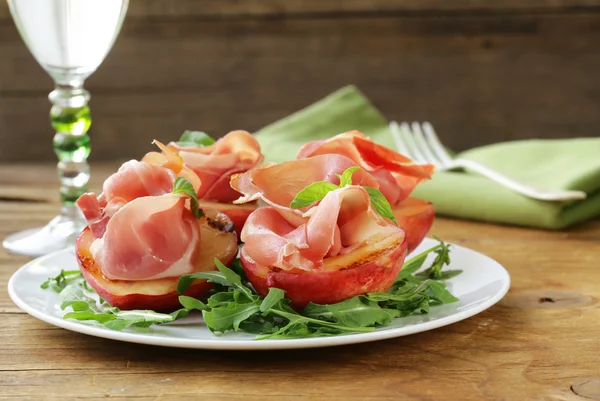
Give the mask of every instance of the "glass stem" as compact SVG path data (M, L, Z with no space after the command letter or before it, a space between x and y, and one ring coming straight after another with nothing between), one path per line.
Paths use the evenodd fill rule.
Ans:
M75 82L67 85L57 84L55 90L50 93L49 98L53 105L50 112L50 122L56 133L53 141L55 154L58 158L58 175L61 183L60 196L62 204L61 215L71 217L76 210L75 202L81 195L87 191L87 186L90 176L90 170L87 160L91 150L90 139L88 133L91 123L91 116L88 104L90 94L83 87L83 82Z

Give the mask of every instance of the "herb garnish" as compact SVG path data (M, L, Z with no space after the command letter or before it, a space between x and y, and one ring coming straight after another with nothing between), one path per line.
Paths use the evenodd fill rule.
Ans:
M339 186L327 181L319 181L312 183L297 193L295 197L290 204L290 208L301 208L309 206L314 203L321 200L330 192L352 184L352 174L360 167L354 166L345 170L342 175L338 175L340 182ZM366 186L363 186L369 196L372 206L379 215L392 221L397 225L397 221L392 211L391 206L385 197L378 189Z
M177 143L179 146L186 147L202 147L209 146L215 143L214 139L204 132L198 131L194 131L186 130L182 135Z
M173 187L172 193L176 194L178 193L182 193L190 197L190 208L194 216L199 219L204 215L203 210L199 208L199 201L196 193L192 185L189 181L182 177L177 177L174 182Z

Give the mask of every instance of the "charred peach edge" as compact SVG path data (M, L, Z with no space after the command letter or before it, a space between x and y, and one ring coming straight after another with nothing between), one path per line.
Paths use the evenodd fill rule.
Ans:
M243 227L247 219L252 212L258 208L258 206L256 202L245 204L235 205L231 203L225 203L202 201L199 202L199 207L207 210L216 210L226 215L230 218L234 225L236 233L239 239Z

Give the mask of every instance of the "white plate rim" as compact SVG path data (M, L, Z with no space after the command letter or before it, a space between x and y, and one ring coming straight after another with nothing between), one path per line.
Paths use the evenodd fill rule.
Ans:
M406 336L439 328L467 319L484 311L499 302L506 294L510 288L511 280L508 271L499 263L493 259L481 253L459 245L448 243L452 247L472 252L491 261L503 277L503 287L491 297L478 305L467 310L458 312L432 321L420 323L413 325L379 330L367 333L355 333L336 336L294 339L260 340L221 340L216 335L214 340L159 337L145 335L138 333L107 330L77 322L63 319L38 310L27 303L18 296L14 285L20 272L26 270L30 265L69 251L65 249L53 252L28 262L13 273L8 283L8 293L11 299L21 310L34 317L51 325L71 331L96 337L126 342L166 347L217 350L274 350L327 347L371 342ZM426 241L434 241L427 238Z

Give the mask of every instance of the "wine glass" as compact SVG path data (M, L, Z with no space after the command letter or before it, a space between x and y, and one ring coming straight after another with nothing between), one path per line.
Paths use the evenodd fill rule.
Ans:
M88 102L90 95L83 87L84 80L96 70L110 50L118 35L128 7L129 0L8 0L11 15L22 38L35 59L54 80L55 88L48 96L51 102L50 121L56 133L53 140L54 150L58 158L58 175L61 183L60 194L62 205L60 213L44 227L27 230L10 235L3 242L3 246L11 252L31 256L37 256L72 245L77 235L87 224L75 203L79 196L86 192L90 174L87 158L91 152L90 139L87 133L92 122Z

